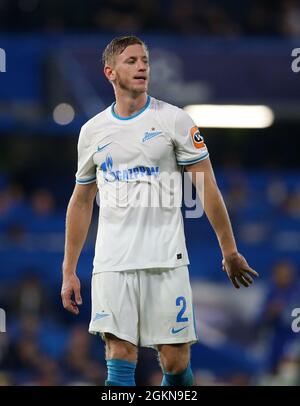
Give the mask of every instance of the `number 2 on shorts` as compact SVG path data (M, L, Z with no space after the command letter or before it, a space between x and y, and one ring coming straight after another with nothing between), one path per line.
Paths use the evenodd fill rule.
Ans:
M183 315L186 309L186 301L185 297L181 296L176 298L176 305L177 307L182 306L177 316L176 321L177 322L186 322L188 321L188 317L183 317Z

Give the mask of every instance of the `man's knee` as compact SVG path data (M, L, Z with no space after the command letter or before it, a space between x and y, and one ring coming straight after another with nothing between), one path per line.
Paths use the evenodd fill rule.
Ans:
M134 345L124 340L122 340L113 335L109 333L105 333L106 351L106 359L117 359L124 360L132 362L137 362L137 347Z
M190 344L185 343L183 344L166 344L158 346L159 356L161 364L163 371L170 373L176 374L180 373L185 370L188 366L190 359Z

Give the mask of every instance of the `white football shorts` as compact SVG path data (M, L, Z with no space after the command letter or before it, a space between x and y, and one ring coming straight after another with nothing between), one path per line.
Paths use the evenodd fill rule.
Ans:
M99 333L103 337L105 333L110 333L137 346L150 347L155 348L160 344L192 343L197 342L192 301L192 293L187 265L174 268L159 268L113 272L94 273L92 277L92 312L89 332L93 334Z

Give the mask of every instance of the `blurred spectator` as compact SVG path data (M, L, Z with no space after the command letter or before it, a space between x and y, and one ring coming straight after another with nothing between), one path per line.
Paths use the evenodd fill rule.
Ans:
M162 378L161 370L159 366L159 362L156 355L157 355L155 350L151 348L140 348L138 357L139 361L136 371L136 380L137 386L150 385L155 385L160 386Z
M297 0L281 0L281 13L280 11L281 18L281 23L280 25L281 29L281 33L287 36L291 36L298 37L300 36L300 2Z
M0 232L5 232L7 236L9 241L16 243L20 243L24 240L26 233L26 225L24 220L28 215L28 205L26 201L24 192L22 186L16 183L12 183L7 185L4 189L0 190Z
M93 21L96 27L105 32L137 32L141 30L143 26L143 16L140 14L135 1L133 0L109 0L107 1L102 1L97 8L94 13L93 17Z
M8 311L11 316L14 316L19 318L25 315L28 316L41 317L46 315L49 317L51 314L51 308L47 291L41 282L41 281L34 270L27 270L14 287L14 289L9 292L8 303Z
M161 385L162 377L162 373L158 368L157 370L152 372L148 378L148 380L146 382L147 385L152 386L159 386Z
M286 214L287 215L299 221L300 219L300 190L296 190L288 196L285 200L282 205L282 209Z
M10 375L11 374L5 373L4 373L0 371L0 386L9 386L13 385L13 381Z
M41 355L41 351L38 344L38 337L40 326L38 318L31 315L23 315L19 320L15 327L16 331L12 333L12 328L9 328L10 335L9 338L9 345L6 356L4 359L3 364L6 368L12 370L20 376L32 375L39 364Z
M45 190L38 190L34 192L31 199L33 211L39 216L43 217L48 215L54 212L55 208L54 196L51 194L49 190L43 189Z
M101 367L100 358L101 360L100 347L100 337L99 339L98 346L99 356L95 358L95 349L92 348L92 336L88 333L85 325L77 325L71 330L69 342L64 356L63 365L64 365L69 377L72 377L72 380L77 379L89 384L102 385L104 384L106 373L104 367Z
M224 6L219 4L215 4L211 5L207 4L207 7L200 11L200 15L203 14L206 21L207 31L206 35L229 37L238 36L241 32L240 24L232 19L229 15Z
M35 379L31 382L27 383L28 384L36 386L54 386L61 385L63 381L63 377L58 364L55 360L50 357L46 355L41 355L38 363L36 367L36 375Z
M30 220L27 225L28 229L32 232L38 233L45 232L53 232L61 230L64 226L64 222L59 218L57 218L57 214L55 208L55 200L53 195L50 190L42 189L34 191L31 197L31 213Z
M268 374L262 376L259 382L260 385L285 386L300 386L300 345L299 340L293 343L293 345L288 348L278 365L278 370L276 375Z
M155 2L145 1L145 8L138 0L106 0L102 1L88 0L84 4L79 0L61 2L57 0L25 0L15 1L1 0L0 5L0 30L5 31L40 30L61 32L81 30L113 33L130 32L154 32L186 35L227 36L237 36L241 35L268 36L272 35L299 36L300 29L299 22L299 15L300 11L299 0L277 0L273 1L265 0L247 0L243 6L232 0L223 0L222 2L202 0L186 0L184 8L179 1L161 0ZM70 14L70 8L75 12Z
M179 34L184 35L194 35L203 32L203 27L198 21L196 9L196 2L193 0L186 0L183 8L182 6L182 2L180 0L172 2L169 16L171 28Z
M278 11L278 1L272 2L268 0L259 1L255 0L249 2L249 10L247 13L246 21L247 33L249 35L264 36L273 35L278 35L279 30Z
M233 215L237 214L243 208L248 204L249 204L249 198L248 191L249 191L245 182L245 180L241 179L236 179L234 183L231 186L231 187L226 196L226 199L228 203L229 209Z
M35 190L32 195L30 201L26 198L22 187L18 184L11 183L4 189L0 191L0 232L4 233L3 246L8 245L19 246L26 242L30 241L31 233L41 233L62 232L64 229L64 215L56 210L55 199L50 190L44 189Z
M272 279L266 297L265 301L262 307L258 323L260 331L264 333L269 351L267 355L268 363L268 368L274 373L278 372L279 363L283 356L286 349L296 338L296 334L292 331L291 324L291 314L292 310L297 304L297 300L300 296L300 289L299 282L294 265L287 261L281 261L276 264L272 273Z

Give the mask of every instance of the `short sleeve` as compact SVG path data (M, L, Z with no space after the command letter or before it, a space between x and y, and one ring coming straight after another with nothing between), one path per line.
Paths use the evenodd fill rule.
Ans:
M176 157L178 165L188 165L196 163L202 160L207 158L209 154L206 146L198 128L193 121L189 115L182 109L178 109L175 119L174 137L173 140L175 145L175 149Z
M76 183L81 184L87 184L92 183L96 181L96 167L93 161L93 152L87 138L87 134L86 129L82 126L80 133L78 143L78 163L76 175L75 174L76 179Z

